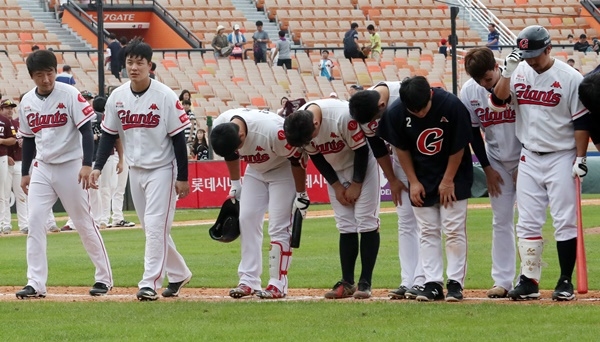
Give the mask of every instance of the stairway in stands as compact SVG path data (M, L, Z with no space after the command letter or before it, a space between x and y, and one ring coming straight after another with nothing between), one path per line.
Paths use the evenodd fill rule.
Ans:
M259 20L263 21L263 30L267 32L271 41L274 42L278 39L279 28L276 23L269 22L269 20L265 13L257 10L256 5L252 1L248 0L231 0L231 2L236 8L236 9L241 11L247 19L249 21L255 22ZM247 28L247 32L245 35L247 40L250 41L253 34L256 30L255 29Z
M34 19L39 22L43 22L48 32L56 34L63 45L68 45L72 49L91 49L92 47L86 43L77 35L69 29L62 26L55 16L55 12L46 11L44 7L41 5L39 0L17 0L18 4L24 9L29 11ZM44 44L44 42L39 42L40 44Z

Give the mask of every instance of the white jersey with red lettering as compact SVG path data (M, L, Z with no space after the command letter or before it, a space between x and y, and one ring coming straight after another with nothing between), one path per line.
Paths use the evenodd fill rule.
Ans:
M351 118L347 101L336 99L323 99L309 102L300 108L303 110L313 104L320 107L322 115L321 123L318 135L312 139L310 144L305 146L304 148L308 154L314 154L321 153L335 171L341 171L352 167L354 163L354 154L352 151L361 147L367 143L365 135L357 121Z
M184 281L193 275L175 245L170 235L177 197L175 191L177 172L174 147L172 137L184 131L190 124L189 118L175 93L167 86L153 79L146 91L140 94L134 94L131 90L131 82L127 82L114 90L107 100L102 128L110 134L119 134L123 142L125 158L130 167L129 175L131 192L136 211L146 235L144 272L138 287L156 290L161 287L166 273L169 283Z
M389 97L387 103L388 109L392 103L399 99L399 93L401 86L401 81L395 81L393 82L381 82L367 89L369 90L375 90L375 88L383 86L387 86L389 93ZM370 122L361 125L361 127L367 137L372 137L376 136L377 127L379 122L379 118ZM394 159L398 158L394 154Z
M95 114L94 110L75 87L57 81L53 90L45 99L37 95L34 88L23 96L19 110L19 120L21 124L19 131L23 137L31 138L35 137L36 147L36 160L51 164L58 164L76 159L81 159L83 155L81 144L81 136L78 130L81 126L93 118Z
M572 121L580 117L588 112L578 99L578 86L584 77L579 72L567 64L555 58L551 68L539 74L526 63L520 63L515 70L511 79L511 94L513 103L519 103L515 108L516 114L516 134L522 144L531 151L542 152L564 151L575 148L574 129Z
M287 143L283 129L283 125L284 119L276 114L271 112L255 109L238 108L229 110L219 115L213 122L213 128L223 123L230 122L234 116L238 116L243 119L247 126L247 134L243 145L238 151L241 160L247 162L249 166L261 173L277 168L288 163L288 158L298 154L298 149L292 146Z
M101 125L103 129L112 134L119 134L123 140L125 156L130 167L137 167L147 169L157 168L170 164L175 158L171 137L182 131L191 125L188 116L175 93L167 86L153 79L149 88L140 96L134 94L130 89L130 81L114 90L108 99L105 108L105 115Z

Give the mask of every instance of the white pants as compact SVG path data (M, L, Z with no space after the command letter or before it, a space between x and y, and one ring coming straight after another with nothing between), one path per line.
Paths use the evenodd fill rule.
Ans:
M439 203L429 207L414 207L413 209L421 231L421 239L420 250L426 282L431 282L444 283L443 272L442 237L442 231L446 236L446 243L445 247L447 263L446 273L448 280L453 280L459 282L464 288L464 280L466 273L467 247L466 228L467 200L461 200L453 203L452 207L445 208Z
M117 175L118 179L116 189L112 197L112 220L113 224L124 220L123 210L124 194L126 189L129 172L129 166L124 157L123 162L123 172Z
M517 203L519 215L517 226L517 236L524 239L542 237L542 227L546 220L546 210L549 204L555 230L554 236L557 241L566 241L577 237L576 214L576 193L575 182L572 176L572 166L576 156L575 150L561 151L540 156L526 149L522 149L517 180Z
M15 161L14 165L8 167L7 179L5 185L5 196L10 199L11 189L14 197L18 221L18 226L20 230L24 229L28 227L27 215L28 211L27 208L27 196L21 188L21 161ZM3 222L11 222L11 212L10 201L8 201L4 211Z
M8 156L0 156L0 213L3 213L0 216L0 229L3 229L5 227L11 226L10 220L6 221L6 218L4 214L6 207L9 207L9 202L10 198L6 196L7 180L9 171L8 170Z
M401 285L410 288L415 285L423 285L425 281L420 254L420 233L408 192L404 191L401 196L402 204L396 207L396 211L398 216L398 236L399 256L401 272ZM406 175L399 164L394 159L393 166L395 176L408 187L408 183Z
M60 164L48 164L34 160L31 175L28 203L29 207L28 219L29 223L29 233L27 239L28 285L32 286L39 293L46 293L46 284L48 272L48 266L46 254L46 231L45 227L53 204L59 199L77 227L83 245L96 268L94 280L112 287L113 282L111 268L102 237L92 218L88 191L82 189L81 184L78 184L78 176L81 166L81 158Z
M131 168L131 193L137 214L140 219L146 236L144 271L142 279L138 284L139 288L148 287L156 290L161 287L166 273L169 282L180 282L192 275L183 258L176 249L175 245L170 235L177 197L175 192L176 170L176 164L174 160L173 162L165 166L151 170L138 168Z
M516 188L512 176L518 165L518 161L511 163L504 164L492 158L488 154L488 157L491 167L499 173L505 183L499 186L502 193L496 197L490 197L490 201L493 212L492 233L492 264L491 275L494 282L494 286L499 286L508 290L512 289L513 283L516 272L516 256L515 233L515 214Z
M240 200L240 211L241 259L238 269L238 275L241 283L245 284L256 290L261 290L262 258L263 226L265 211L269 212L268 232L271 242L279 244L283 253L291 253L290 247L291 231L292 208L295 195L295 189L290 164L288 163L276 169L261 173L251 167L247 167L243 180L243 189ZM271 270L269 284L276 286L282 293L287 293L287 271L292 255L278 256L283 264L275 270Z
M100 209L99 218L99 224L104 224L108 225L110 217L112 199L117 189L118 175L116 172L116 168L118 161L118 156L114 154L107 159L98 182L99 186Z

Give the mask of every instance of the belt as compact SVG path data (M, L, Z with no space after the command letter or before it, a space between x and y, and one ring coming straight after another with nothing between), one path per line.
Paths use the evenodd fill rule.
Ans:
M533 151L529 149L522 144L522 147L530 152L535 154L539 156L541 156L553 153L556 151L547 152L543 152Z

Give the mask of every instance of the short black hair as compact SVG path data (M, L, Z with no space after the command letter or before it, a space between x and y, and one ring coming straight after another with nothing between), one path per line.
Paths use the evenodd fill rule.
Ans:
M375 29L374 25L370 24L367 26L367 30L375 30Z
M586 34L582 34L578 37L581 39L583 39L587 38Z
M278 33L279 37L285 37L286 31L284 30L280 30Z
M158 65L154 62L151 62L151 69L149 70L154 71L155 71L157 66Z
M297 147L301 147L309 144L315 129L314 124L314 116L312 112L307 110L298 110L286 117L284 123L284 132L288 143L293 146Z
M349 100L349 110L351 117L360 123L364 124L372 121L378 112L379 111L378 104L381 97L380 93L374 90L362 90L355 93Z
M64 71L62 72L67 72L71 71L71 67L68 65L64 65L62 69Z
M236 124L231 122L227 122L216 126L212 130L210 137L210 143L212 146L215 153L223 157L226 157L234 154L241 144L241 140L239 136L239 128Z
M182 100L181 103L183 105L190 105L191 107L191 101L189 100Z
M351 29L355 29L359 27L359 26L356 22L352 22L354 23L351 23Z
M431 98L431 87L427 80L424 76L415 76L407 78L402 81L402 85L400 89L400 97L402 102L406 107L409 110L416 113L426 107Z
M489 23L488 25L494 27L492 28L496 28L496 25L493 23Z
M94 110L94 111L102 113L104 113L105 110L106 98L102 96L96 96L93 100L92 102L92 106Z
M110 39L116 39L116 34L112 33L110 33L108 37Z
M568 34L567 38L574 38L574 36L572 34Z
M600 98L600 73L593 73L585 76L579 86L578 91L579 95L579 99L584 106L589 110L591 114L600 115L600 102L596 99Z
M573 62L574 64L575 60L572 58L570 58L566 61L569 62Z
M26 62L26 66L31 77L34 72L43 71L57 71L57 60L55 55L53 52L46 50L36 50L28 55Z
M321 55L323 53L328 53L329 55L329 51L325 49L321 51Z
M119 40L120 44L125 45L129 42L128 41L127 37L123 36L119 38Z
M263 26L263 22L259 20L257 21L256 22L256 26Z
M150 63L152 60L153 51L149 44L145 43L141 38L135 38L128 43L124 48L124 54L125 58L132 57L136 58L137 57L145 59Z
M33 45L31 49L33 53L33 51L36 51L40 49L41 48L37 45Z

